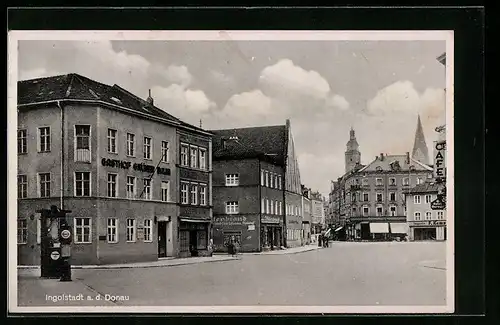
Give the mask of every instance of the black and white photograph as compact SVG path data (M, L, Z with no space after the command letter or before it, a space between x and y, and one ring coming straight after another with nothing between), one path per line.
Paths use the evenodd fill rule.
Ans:
M147 313L454 313L453 31L121 31L11 31L8 36L8 207L9 309L16 312L78 313L82 312Z

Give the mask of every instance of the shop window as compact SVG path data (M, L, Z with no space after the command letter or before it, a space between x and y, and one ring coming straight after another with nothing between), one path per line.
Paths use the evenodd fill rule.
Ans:
M180 233L180 251L184 252L189 251L189 231L183 230L181 230Z
M207 231L205 230L198 230L197 233L197 249L206 249L207 247Z
M241 232L223 232L223 241L224 247L227 247L232 237L234 236L234 240L240 245L241 248Z

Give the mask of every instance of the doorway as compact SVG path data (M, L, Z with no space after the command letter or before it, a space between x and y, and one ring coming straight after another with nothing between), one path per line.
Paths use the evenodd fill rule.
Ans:
M198 256L198 239L197 232L196 230L192 230L190 231L189 232L189 248L191 256L195 257Z
M163 221L158 221L158 227L157 231L158 241L158 258L167 257L167 222Z
M370 228L368 223L364 224L361 224L361 239L364 240L369 240L370 238Z

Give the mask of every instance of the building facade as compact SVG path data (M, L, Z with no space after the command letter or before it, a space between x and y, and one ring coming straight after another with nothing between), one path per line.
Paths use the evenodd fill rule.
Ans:
M401 238L406 236L408 229L406 218L405 191L417 184L422 184L432 177L432 168L411 157L408 151L405 155L388 155L382 153L367 165L363 165L358 161L350 161L354 149L358 150L355 132L351 129L346 151L347 172L332 183L332 189L329 195L329 208L334 220L338 220L339 227L335 231L345 232L346 240L389 240L397 237ZM424 138L423 141L415 141L419 146L426 142ZM420 120L417 120L417 128L421 127ZM354 157L361 157L357 153ZM419 131L416 136L420 137ZM416 150L420 152L424 150Z
M432 209L431 205L438 197L439 184L438 184L433 181L430 181L423 184L417 185L406 192L407 220L409 228L408 232L409 241L437 240L447 240L447 233L446 220L447 218L445 209L439 210Z
M298 201L293 197L296 182L300 185L300 176L292 142L289 141L291 130L288 119L285 125L221 130L212 131L214 135L213 176L214 182L214 245L216 251L227 251L227 241L232 237L238 241L242 252L248 252L278 249L287 245L287 239L296 238L291 235L292 231L300 242L302 230L301 203L301 195ZM292 240L288 242L288 248L294 244Z
M18 263L33 265L40 264L41 223L39 214L35 211L55 205L62 209L71 210L69 222L73 229L72 264L96 264L119 263L156 260L160 257L182 256L179 232L180 217L179 164L180 155L179 132L192 135L204 140L209 156L211 134L181 121L155 106L151 97L146 100L137 97L117 85L111 86L105 85L76 74L59 76L18 82ZM206 191L196 194L206 196L204 210L210 219L211 212L208 203L211 185L207 178Z
M302 205L301 203L303 214L303 218L302 222L303 228L303 232L302 236L304 245L308 245L312 243L311 231L312 219L312 208L310 196L310 190L304 186L302 186L303 195L302 198Z

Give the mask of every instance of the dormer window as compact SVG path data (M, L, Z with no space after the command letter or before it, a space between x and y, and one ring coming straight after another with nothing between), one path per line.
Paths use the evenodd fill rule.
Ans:
M111 101L112 100L117 103L120 104L122 104L121 100L115 97L111 97Z
M382 171L382 167L381 166L377 166L376 169L376 171Z

